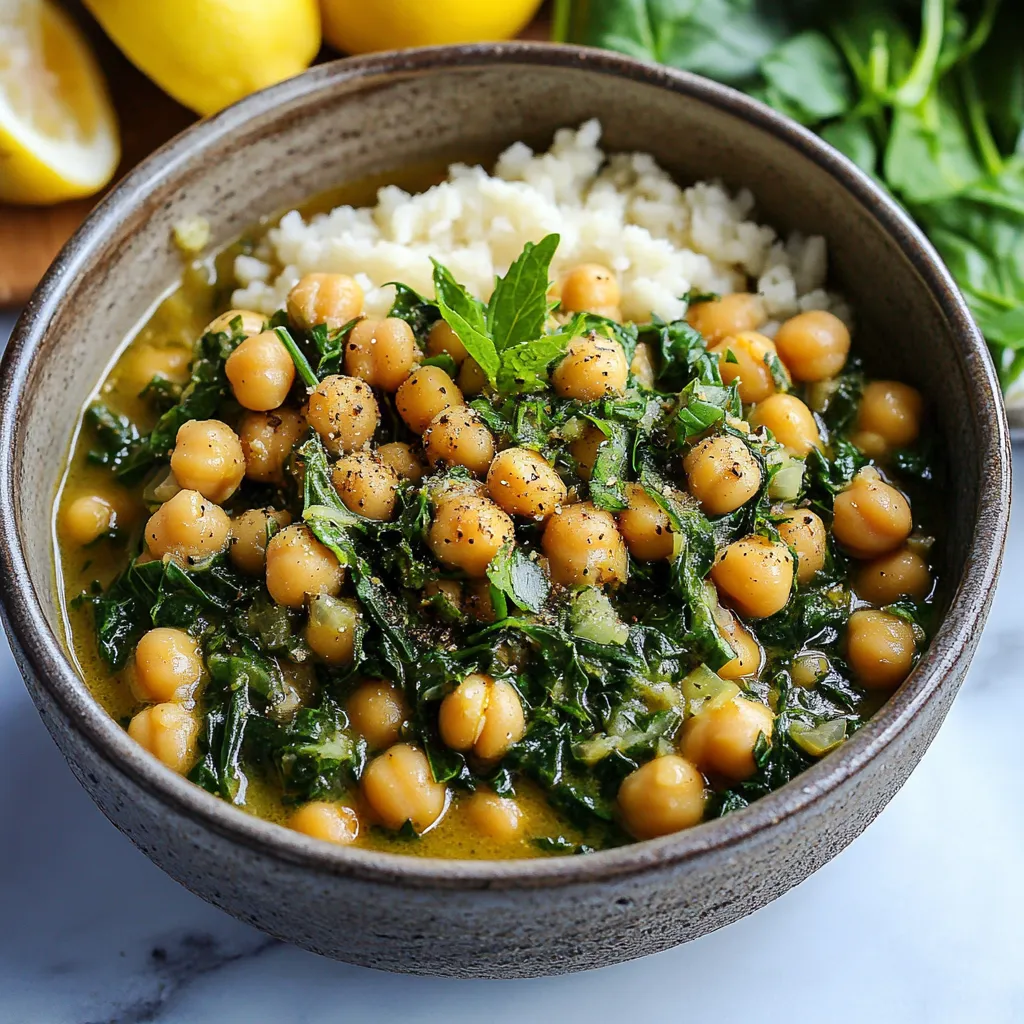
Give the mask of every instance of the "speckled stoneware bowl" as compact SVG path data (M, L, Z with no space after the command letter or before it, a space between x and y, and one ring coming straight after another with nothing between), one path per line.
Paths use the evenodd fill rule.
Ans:
M251 98L182 134L134 171L100 206L61 254L23 314L4 359L0 424L0 576L7 629L33 700L76 775L107 816L168 873L202 897L270 933L332 957L391 970L462 976L531 976L595 967L664 949L721 927L774 899L842 850L877 815L915 767L945 716L974 652L995 585L1008 518L1010 458L1001 401L989 357L951 280L917 229L868 179L806 131L737 93L699 78L590 50L512 43L388 54L323 66ZM172 224L195 213L209 218L216 242L228 242L257 219L336 184L419 162L491 151L519 139L546 147L556 127L601 117L608 148L649 151L684 182L711 177L754 190L760 218L780 227L824 234L829 242L833 284L845 291L858 311L857 345L877 371L915 383L929 398L942 450L956 455L946 498L950 530L941 551L945 621L916 670L871 724L793 783L741 812L677 835L588 856L502 863L429 860L332 847L248 816L172 774L131 741L94 701L68 660L56 595L51 517L57 480L77 415L119 344L181 273L181 261L170 240Z

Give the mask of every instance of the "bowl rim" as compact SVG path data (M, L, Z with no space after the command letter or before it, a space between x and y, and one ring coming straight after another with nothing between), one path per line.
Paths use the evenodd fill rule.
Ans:
M926 238L890 196L857 167L802 126L737 91L696 75L591 48L543 43L514 42L447 46L384 53L326 63L253 95L185 130L139 164L101 201L61 251L22 312L0 364L0 587L0 601L9 635L45 691L77 731L113 769L194 822L261 855L333 875L415 889L502 890L585 884L674 867L753 840L827 799L879 755L942 690L942 682L964 657L964 637L973 636L983 621L997 580L1007 528L1010 493L1010 446L1002 400L990 355L955 283ZM791 782L740 811L680 833L578 857L544 858L501 861L430 858L332 846L247 814L170 771L135 743L89 693L45 618L21 548L14 500L22 393L48 323L63 300L66 282L82 271L129 210L198 155L256 118L331 94L332 89L358 80L421 73L454 73L482 66L540 64L622 77L671 91L735 116L787 144L836 179L848 193L899 245L940 307L954 334L961 371L969 381L973 418L982 425L978 516L960 580L943 623L909 679L853 738Z

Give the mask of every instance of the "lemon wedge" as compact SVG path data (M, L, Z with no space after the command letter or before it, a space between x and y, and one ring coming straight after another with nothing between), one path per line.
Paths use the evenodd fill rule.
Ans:
M212 114L248 94L301 72L311 63L320 46L320 21L317 0L84 0L88 8L114 42L139 69L176 100L200 114Z
M0 200L17 203L46 204L93 194L110 182L119 162L120 152L116 119L101 71L79 31L67 15L48 0L6 0L0 4Z

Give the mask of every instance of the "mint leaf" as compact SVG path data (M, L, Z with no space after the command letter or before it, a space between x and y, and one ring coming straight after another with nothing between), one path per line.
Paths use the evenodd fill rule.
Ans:
M546 389L548 381L548 367L565 353L571 334L557 333L521 343L506 349L501 353L496 385L501 394L521 394Z
M495 383L500 364L497 351L486 324L483 305L455 280L449 270L433 259L434 269L433 279L437 304L442 316L462 342L470 356L478 363L492 385Z
M548 308L549 267L560 240L559 234L550 234L536 244L528 243L504 276L498 279L486 310L486 323L498 353L514 345L542 336Z

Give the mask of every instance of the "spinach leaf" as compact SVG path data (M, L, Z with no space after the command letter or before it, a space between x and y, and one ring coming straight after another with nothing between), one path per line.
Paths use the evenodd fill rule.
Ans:
M527 243L522 253L513 263L506 274L498 279L485 313L487 329L498 352L526 343L541 337L548 311L549 267L560 240L558 234L549 234L537 244Z
M246 740L247 752L274 770L280 782L285 800L291 802L306 802L312 800L337 798L361 776L366 758L366 742L349 731L346 717L337 703L326 696L318 707L300 709L289 723L281 724L264 717L251 721Z
M698 383L710 386L722 386L717 357L708 353L706 341L701 334L684 320L668 322L655 318L650 325L645 325L640 334L640 339L651 344L658 358L656 385L663 391L676 392L689 383Z
M85 412L85 425L95 433L97 446L89 450L88 457L89 461L96 464L116 468L122 464L140 438L137 428L126 416L115 413L101 402L92 402Z
M610 511L619 511L628 507L624 491L630 447L630 433L621 425L589 417L605 434L605 438L598 447L589 482L590 499L596 507Z
M801 120L811 123L838 116L847 112L852 104L852 90L846 64L834 44L821 32L808 30L789 37L764 57L760 64L760 70L769 88L805 115Z
M237 573L222 555L186 570L172 560L141 562L134 560L106 591L90 598L93 608L99 651L112 668L119 669L125 665L142 633L155 626L178 627L198 636L209 630L233 604L252 600L259 586L256 582Z
M442 317L436 302L426 299L410 287L400 282L388 282L388 286L395 287L395 297L388 315L406 321L419 341L423 343L433 324Z
M572 3L562 0L556 5L555 24L558 40L616 49L640 59L664 63L711 77L730 84L741 84L756 75L760 63L784 37L785 23L779 15L779 5L765 0L619 0L603 3Z
M916 109L899 107L894 111L890 135L883 159L883 168L886 182L909 203L928 203L953 196L979 179L983 171L975 155L971 139L946 87L926 97L924 105Z
M487 569L487 576L493 586L505 595L519 608L527 611L540 612L547 600L550 590L550 584L541 566L535 561L530 559L521 547L506 542L492 560Z

